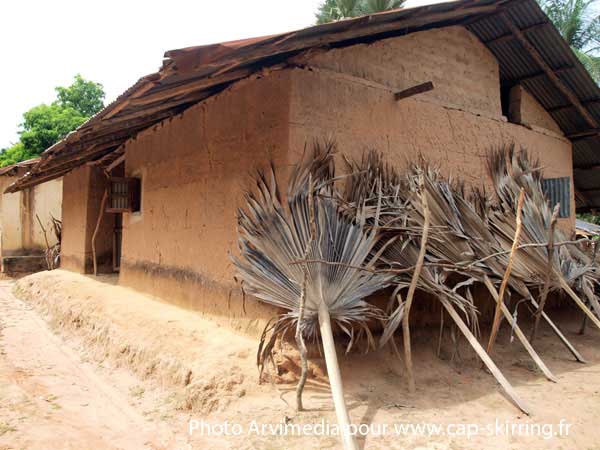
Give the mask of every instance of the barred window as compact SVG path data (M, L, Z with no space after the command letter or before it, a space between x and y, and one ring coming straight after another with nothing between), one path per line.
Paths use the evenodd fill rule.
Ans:
M136 212L140 210L141 198L141 180L138 178L112 177L110 179L109 200L106 211L114 213L129 212Z
M571 207L570 203L571 199L571 192L570 194L571 182L570 177L561 177L557 178L546 178L542 180L542 188L552 208L558 203L560 203L559 218L566 218L570 216Z

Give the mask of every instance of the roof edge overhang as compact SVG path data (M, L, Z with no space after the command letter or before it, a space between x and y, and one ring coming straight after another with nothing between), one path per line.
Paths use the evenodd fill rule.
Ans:
M534 0L460 0L451 2L397 10L315 26L282 34L168 51L160 71L142 78L96 115L43 153L39 161L30 171L7 188L6 192L13 192L60 177L85 164L97 164L105 167L123 153L123 144L142 131L162 121L180 114L188 108L222 91L232 84L275 66L284 66L290 57L313 48L332 48L408 34L418 31L455 25L465 26L485 44L499 61L502 80L524 85L559 124L564 134L573 142L575 160L591 144L593 156L600 166L600 155L598 150L600 127L600 91L588 73ZM587 170L589 161L577 162L581 170Z

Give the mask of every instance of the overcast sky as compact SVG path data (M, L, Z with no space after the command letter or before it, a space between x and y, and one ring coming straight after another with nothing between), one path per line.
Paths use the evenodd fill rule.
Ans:
M312 25L315 19L314 14L321 0L239 0L219 1L197 0L193 1L175 0L104 0L100 2L63 0L0 0L0 53L2 60L0 76L0 149L18 140L17 132L23 112L40 103L52 101L55 97L54 86L69 86L75 73L81 73L83 77L103 84L109 102L135 82L139 77L155 71L160 67L165 50L289 31ZM430 0L407 0L407 6L438 2Z

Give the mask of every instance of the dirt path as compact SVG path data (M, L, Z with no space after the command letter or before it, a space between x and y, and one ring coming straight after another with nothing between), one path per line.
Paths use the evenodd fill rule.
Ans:
M172 432L165 424L157 425L149 421L130 405L130 399L114 386L114 382L98 371L92 364L82 361L81 356L50 331L46 323L30 307L10 294L11 281L0 281L0 449L115 449L149 449L178 448Z

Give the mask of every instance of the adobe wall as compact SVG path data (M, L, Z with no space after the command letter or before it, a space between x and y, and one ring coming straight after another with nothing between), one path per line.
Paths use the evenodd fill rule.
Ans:
M273 310L251 300L245 304L239 287L233 280L233 269L229 254L237 249L236 222L236 209L243 204L243 192L250 187L250 170L262 168L272 157L277 165L287 165L285 152L288 143L289 73L280 71L263 78L247 80L206 101L187 110L182 114L140 134L126 145L125 174L142 178L141 213L123 214L123 256L121 260L120 283L199 311L236 329L255 334L260 333L264 324L273 314Z
M81 273L92 273L93 269L91 241L96 225L102 196L107 184L106 178L99 169L88 166L82 166L65 175L63 179L63 200L62 213L63 221L61 251L61 268ZM112 230L114 222L114 215L105 213L98 233L96 246L100 272L110 272L112 265Z
M0 246L2 257L18 254L23 247L23 232L21 220L22 215L21 210L22 203L21 198L21 192L7 194L3 191L18 178L16 176L12 177L4 176L0 178L0 210Z
M46 249L46 242L43 230L35 215L37 215L42 223L43 227L46 231L46 235L50 246L54 245L57 241L53 228L52 221L52 217L61 220L62 208L62 178L49 181L36 186L31 189L32 193L32 204L33 208L31 238L32 247Z
M46 231L49 246L56 244L56 238L52 229L51 214L56 218L60 219L61 215L62 187L62 181L58 180L47 182L32 188L14 193L4 193L5 189L24 173L20 173L16 176L8 177L4 176L0 177L0 253L2 257L3 270L10 265L13 269L18 267L19 271L36 270L41 266L38 258L20 258L43 254L47 247L42 227L38 221L38 216ZM42 266L46 267L42 257ZM10 261L5 258L11 257Z
M540 128L554 132L562 135L561 129L551 116L527 91L523 86L517 85L512 88L510 92L510 111L509 115L513 116L511 121L533 128Z
M338 143L340 152L348 156L360 157L365 150L377 149L385 153L391 162L401 166L421 154L441 167L446 174L457 176L472 185L491 184L486 169L486 155L490 148L513 142L528 149L541 160L546 177L573 176L571 143L553 128L550 115L543 116L533 98L524 92L523 118L537 125L532 127L508 123L501 110L498 64L486 47L461 26L415 33L405 37L382 40L371 44L335 49L312 56L297 58L307 67L292 71L290 122L290 149L297 152L303 148L304 142L319 137L333 137ZM393 92L427 81L433 81L435 87L433 91L398 101L394 100ZM573 229L575 214L574 189L572 184L571 218L559 220L563 229Z

